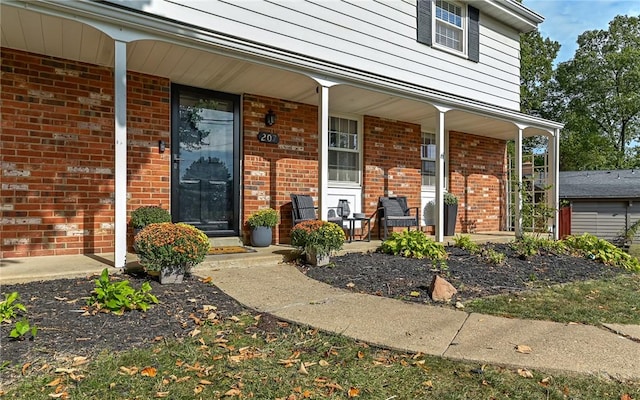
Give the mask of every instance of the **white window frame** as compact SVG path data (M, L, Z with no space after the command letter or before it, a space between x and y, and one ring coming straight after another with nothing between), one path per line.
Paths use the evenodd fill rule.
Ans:
M436 184L435 168L436 156L436 138L434 133L422 131L421 134L421 184L423 188L434 188ZM424 177L423 162L425 161L434 162L434 174L431 178L432 183L424 184ZM430 149L432 152L433 157L429 157ZM428 138L429 143L426 143ZM430 148L429 146L434 146Z
M329 154L333 151L352 153L357 153L358 164L357 177L357 182L355 181L340 180L332 179L330 169L329 160L327 160L327 174L330 186L335 187L355 187L359 188L362 186L363 174L363 151L362 128L363 122L361 117L352 115L331 113L330 116L328 137L329 145ZM356 122L356 137L355 137L357 148L356 150L343 148L333 147L331 143L331 137L332 133L336 133L331 129L331 118L338 118Z
M454 1L442 0L433 1L432 18L433 19L432 28L433 46L443 50L451 52L458 55L466 55L468 46L467 45L468 27L467 16L467 9L466 5ZM438 26L444 26L450 29L454 29L460 31L460 44L463 49L458 49L439 42L437 31ZM438 12L437 11L439 7L436 5L440 2L460 8L460 20L461 26L458 26L437 16Z

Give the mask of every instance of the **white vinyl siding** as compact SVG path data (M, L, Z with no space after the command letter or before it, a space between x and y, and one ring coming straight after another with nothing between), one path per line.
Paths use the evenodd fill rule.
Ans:
M481 13L479 30L480 62L474 63L455 54L426 46L416 41L416 1L400 0L391 2L329 1L319 0L271 2L263 1L235 2L183 0L179 3L160 0L149 2L114 1L121 5L209 29L244 40L265 44L274 47L274 57L280 50L313 58L320 63L331 62L359 71L365 71L375 74L503 107L519 110L519 36L517 31Z

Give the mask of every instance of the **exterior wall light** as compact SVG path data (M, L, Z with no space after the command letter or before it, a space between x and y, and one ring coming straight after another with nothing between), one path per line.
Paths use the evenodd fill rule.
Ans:
M266 115L265 116L265 122L266 126L271 126L275 124L276 120L276 114L270 109Z

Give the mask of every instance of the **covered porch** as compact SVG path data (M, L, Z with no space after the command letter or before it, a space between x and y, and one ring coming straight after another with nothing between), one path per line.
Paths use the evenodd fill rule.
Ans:
M499 140L513 140L516 144L516 181L522 183L522 141L524 137L541 135L549 138L550 169L547 175L550 191L547 198L552 208L558 209L558 145L560 124L525 115L515 111L417 86L407 82L391 81L367 72L340 68L339 62L333 63L279 51L277 47L239 41L212 32L185 26L166 20L160 21L148 15L93 2L68 4L55 2L29 3L18 1L7 1L2 4L2 45L9 48L107 67L113 71L113 87L106 92L113 92L114 135L113 190L113 208L114 267L124 267L131 258L127 254L127 218L129 190L127 183L128 155L132 137L127 121L129 115L127 95L131 88L127 80L127 71L165 78L172 83L238 95L251 94L317 107L317 195L320 217L326 220L330 202L330 186L328 174L329 132L329 116L334 113L375 117L379 119L413 124L435 135L435 240L444 242L443 216L444 212L443 196L447 188L447 176L451 176L447 138L449 132L466 133ZM249 210L246 200L251 194L245 189L241 193L240 212L236 217L242 224ZM521 235L521 200L516 192L515 206L516 220L515 235ZM243 124L243 137L253 137L265 126ZM553 236L557 239L557 212L551 223ZM270 193L259 196L267 207L271 204ZM243 119L263 119L263 114L243 115ZM365 199L361 199L362 208L371 207ZM235 178L242 182L245 171ZM156 142L147 145L155 149ZM483 160L469 160L481 164Z

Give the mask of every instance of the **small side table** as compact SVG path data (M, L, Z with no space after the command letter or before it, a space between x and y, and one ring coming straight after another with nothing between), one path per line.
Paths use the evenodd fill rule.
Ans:
M342 220L348 223L348 242L350 243L355 240L355 236L356 222L361 222L361 228L360 233L358 236L358 241L365 241L370 242L370 225L371 219L366 217L362 218L357 218L349 217Z

